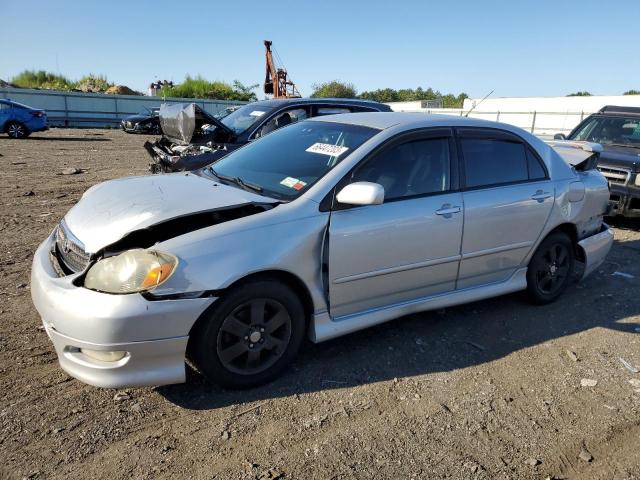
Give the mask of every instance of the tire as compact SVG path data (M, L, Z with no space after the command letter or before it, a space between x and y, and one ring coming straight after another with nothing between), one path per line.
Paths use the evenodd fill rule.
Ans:
M529 298L533 303L542 305L555 301L566 289L571 279L574 269L574 246L570 238L561 231L550 235L541 243L530 261L527 272L527 293Z
M10 138L19 139L24 139L30 135L30 131L22 123L16 122L10 122L6 124L5 130Z
M251 388L271 381L283 372L295 358L303 340L306 328L305 312L302 304L294 292L285 285L277 281L257 280L240 285L230 291L216 303L213 309L199 319L190 336L188 351L189 356L199 371L210 381L224 387L235 388Z

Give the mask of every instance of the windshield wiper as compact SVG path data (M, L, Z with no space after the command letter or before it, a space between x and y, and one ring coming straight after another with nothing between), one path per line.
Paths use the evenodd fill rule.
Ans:
M262 192L263 188L260 186L246 181L239 177L226 176L215 171L215 170L212 166L210 169L213 174L218 178L224 181L230 182L235 184L246 190L249 190L257 192Z

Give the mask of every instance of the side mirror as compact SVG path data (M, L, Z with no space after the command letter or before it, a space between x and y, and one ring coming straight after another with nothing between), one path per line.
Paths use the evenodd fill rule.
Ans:
M340 191L336 197L337 201L342 204L355 205L373 205L382 204L384 201L384 189L380 184L361 181L363 182L355 182L347 185Z
M554 135L554 140L566 140L566 135L561 133L558 133Z

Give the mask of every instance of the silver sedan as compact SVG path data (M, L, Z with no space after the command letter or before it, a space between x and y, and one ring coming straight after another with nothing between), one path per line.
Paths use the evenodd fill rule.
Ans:
M607 182L594 167L599 145L587 144L548 145L517 127L467 118L401 113L366 113L329 116L294 124L237 150L216 163L197 172L119 179L92 186L36 251L32 274L32 298L57 352L62 369L88 384L105 387L155 385L185 382L185 358L213 382L232 387L251 387L273 379L292 362L306 335L316 343L415 312L441 308L523 290L535 304L553 302L576 277L587 275L602 263L614 240L603 220L609 196Z

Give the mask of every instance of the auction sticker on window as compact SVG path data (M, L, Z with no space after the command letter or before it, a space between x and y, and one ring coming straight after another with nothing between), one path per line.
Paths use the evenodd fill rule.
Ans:
M346 147L337 145L321 143L316 143L306 149L307 152L316 153L322 154L330 156L339 156L345 152L350 148Z
M265 112L263 111L259 111L255 110L257 111L253 111L249 114L252 116L259 117L263 115L264 115Z
M304 182L296 178L292 177L287 177L281 181L280 184L296 190L300 190L306 186L306 182Z

